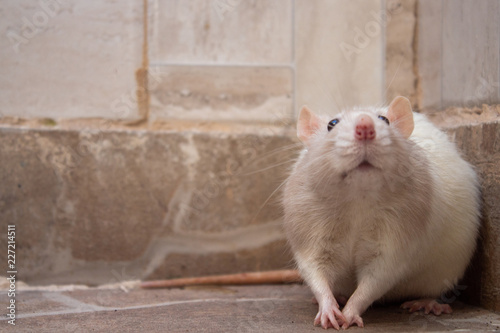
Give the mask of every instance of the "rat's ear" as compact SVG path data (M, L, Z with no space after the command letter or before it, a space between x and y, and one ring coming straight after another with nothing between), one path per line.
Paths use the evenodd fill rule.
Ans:
M406 98L401 96L397 96L391 103L388 110L387 117L392 125L393 124L404 137L407 138L413 133L414 125L413 114L410 101Z
M319 119L307 106L303 106L299 114L297 125L297 136L304 144L308 145L310 137L320 128L320 123Z

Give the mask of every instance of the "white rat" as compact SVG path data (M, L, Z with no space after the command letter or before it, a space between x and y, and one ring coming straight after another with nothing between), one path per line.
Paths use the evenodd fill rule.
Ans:
M285 230L300 272L314 294L320 309L313 324L324 327L347 328L352 325L363 326L361 315L375 301L399 300L413 298L420 299L401 305L412 312L422 309L437 315L451 312L451 306L435 301L441 294L451 289L463 275L475 249L478 232L480 211L478 181L475 173L471 166L461 158L453 143L423 115L412 112L410 103L405 97L396 97L388 108L361 108L345 111L332 118L319 117L304 106L300 112L297 129L298 137L306 145L286 182L284 192ZM341 312L338 301L347 298L347 302Z

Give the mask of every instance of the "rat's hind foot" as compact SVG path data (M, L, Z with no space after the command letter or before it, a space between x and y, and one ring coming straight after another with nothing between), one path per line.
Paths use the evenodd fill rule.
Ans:
M439 303L434 299L419 299L421 300L416 300L403 303L401 306L402 309L408 309L410 313L412 313L424 309L426 314L432 313L438 316L443 313L448 314L452 313L452 307L448 304L443 304Z

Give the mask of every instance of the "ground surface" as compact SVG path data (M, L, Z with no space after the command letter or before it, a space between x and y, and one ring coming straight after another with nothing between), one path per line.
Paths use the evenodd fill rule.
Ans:
M321 328L313 327L312 323L318 307L311 302L312 296L307 287L300 285L282 285L278 286L231 287L194 287L183 289L166 289L147 290L123 288L109 289L99 289L95 288L68 290L21 290L16 293L17 316L15 328L8 324L4 316L0 322L0 331L39 332L250 332L323 332ZM409 314L397 306L379 306L369 309L364 316L365 329L355 327L348 330L358 332L447 332L451 331L470 332L500 331L500 315L481 309L454 302L454 314L437 317L424 315L423 313ZM0 294L0 308L4 309L9 299L6 292Z

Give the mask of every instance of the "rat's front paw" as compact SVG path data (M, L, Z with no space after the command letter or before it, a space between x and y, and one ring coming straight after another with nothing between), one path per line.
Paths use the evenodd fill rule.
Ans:
M323 327L325 329L332 327L339 330L341 325L345 322L345 318L340 310L337 302L334 299L332 300L322 302L319 306L319 311L314 321L314 325Z
M345 318L345 320L342 326L343 329L346 329L355 324L359 327L364 327L364 324L362 319L360 315L355 313L353 313L348 309L344 309L343 313Z

